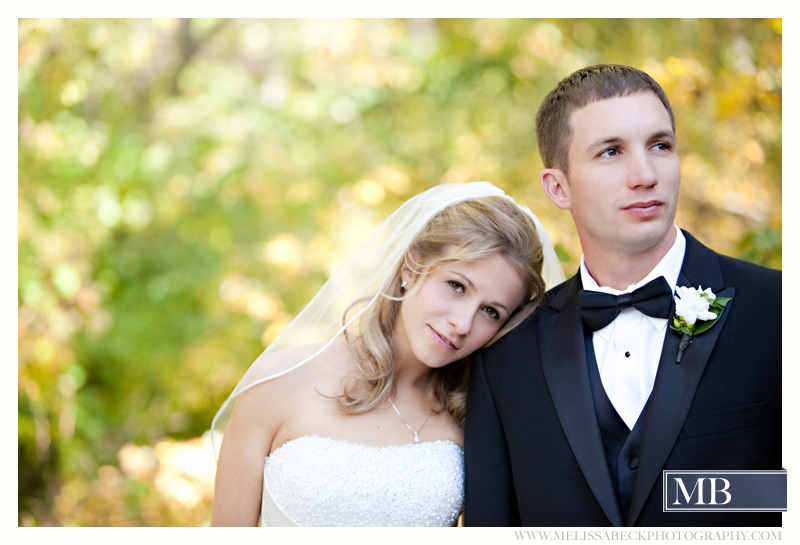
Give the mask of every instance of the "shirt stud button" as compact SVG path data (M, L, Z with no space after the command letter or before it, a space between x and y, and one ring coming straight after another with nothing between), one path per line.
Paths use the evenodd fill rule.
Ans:
M625 357L628 358L630 357L630 352L628 351L625 352Z

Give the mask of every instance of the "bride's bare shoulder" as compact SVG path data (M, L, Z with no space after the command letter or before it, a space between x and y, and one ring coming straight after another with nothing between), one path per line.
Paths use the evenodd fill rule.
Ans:
M340 338L330 343L323 342L295 347L289 349L262 354L247 372L240 387L248 389L242 392L241 397L250 392L255 392L248 397L260 397L259 394L270 394L269 398L274 398L274 393L280 393L280 398L285 399L298 393L300 389L323 386L333 379L337 382L349 369L349 354L345 340Z

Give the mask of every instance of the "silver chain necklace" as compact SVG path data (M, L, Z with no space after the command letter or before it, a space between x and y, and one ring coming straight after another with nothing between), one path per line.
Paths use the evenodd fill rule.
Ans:
M395 405L390 397L388 397L388 401L394 410L397 415L410 432L414 435L414 442L419 444L420 440L418 434L425 425L432 414L433 410L432 408L430 412L423 423L416 432L408 424L402 416Z

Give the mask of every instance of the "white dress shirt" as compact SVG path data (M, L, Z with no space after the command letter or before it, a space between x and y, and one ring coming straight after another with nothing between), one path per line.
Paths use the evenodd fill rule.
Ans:
M593 344L599 372L605 392L616 410L629 429L633 428L652 390L668 325L668 319L650 317L631 307L621 311L611 324L593 333ZM582 284L584 289L617 295L630 292L661 276L665 278L674 293L684 257L686 242L682 232L675 226L677 234L673 245L658 264L645 278L621 291L609 287L599 286L589 273L582 255L580 270Z

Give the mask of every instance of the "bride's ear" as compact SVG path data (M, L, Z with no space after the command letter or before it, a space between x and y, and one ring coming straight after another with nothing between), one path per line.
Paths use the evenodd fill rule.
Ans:
M409 250L404 259L403 267L401 267L400 274L401 285L403 288L403 292L406 293L413 288L417 280L423 272L420 271L421 265L419 264L418 257L414 250Z
M401 288L404 292L412 285L413 276L408 263L408 259L407 257L400 271Z
M414 280L414 276L411 272L411 270L408 266L408 259L403 265L403 267L400 271L400 285L405 288L410 287L413 280Z

